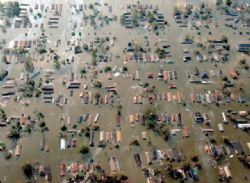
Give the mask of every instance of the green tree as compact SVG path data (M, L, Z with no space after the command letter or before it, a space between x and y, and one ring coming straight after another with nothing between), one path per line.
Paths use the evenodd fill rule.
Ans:
M86 68L85 67L81 69L80 72L82 74L86 74L87 72Z
M145 116L146 122L149 128L153 128L155 126L156 116L157 116L156 113L156 108L155 106L150 104L151 105L146 105L143 110L143 115Z
M231 6L232 4L232 0L226 0L226 4L227 6Z
M30 56L28 56L24 58L24 67L27 72L33 72L34 68L34 66L32 60Z
M67 131L67 128L64 124L61 128L61 131L65 131L63 132Z
M125 16L123 15L120 16L120 21L121 25L124 25L125 23Z
M85 44L84 43L83 48L86 52L87 50L88 52L89 48L87 44Z
M84 144L81 144L79 148L79 152L82 154L87 154L89 152L89 148L88 145L87 145L83 143Z
M8 2L6 9L6 15L10 18L12 18L16 16L19 16L20 12L21 11L20 6L18 2Z
M1 68L0 69L0 81L1 81L8 75L8 71Z
M224 2L221 0L217 0L216 3L217 6L219 6Z
M104 71L105 72L107 73L108 72L112 70L113 69L109 66L105 66Z
M59 61L57 59L54 63L54 67L59 70L60 70L61 65Z
M7 63L7 57L4 55L2 58L2 62L5 63Z
M122 72L127 72L128 70L129 69L125 66L123 66L122 70L124 71Z
M33 166L29 163L25 163L22 167L23 172L25 176L29 178L33 177Z

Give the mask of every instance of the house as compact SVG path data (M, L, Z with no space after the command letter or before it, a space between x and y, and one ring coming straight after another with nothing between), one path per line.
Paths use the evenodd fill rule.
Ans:
M28 120L26 116L22 115L20 119L20 124L22 125L26 125Z
M238 71L234 69L233 68L230 72L230 76L234 79L237 79L238 77Z
M250 19L248 19L244 21L243 26L248 27L250 27Z
M250 124L240 123L239 125L238 123L238 128L243 129L249 128L248 129L250 128Z
M202 114L199 112L195 112L194 114L194 118L195 122L204 122L204 118Z
M165 24L165 20L163 14L161 13L157 13L157 15L156 22L161 25L164 25Z
M247 53L250 49L250 43L245 43L247 44L238 44L237 43L236 48L238 52L242 52Z
M206 71L203 71L203 73L202 71L200 75L201 79L209 79L209 73Z
M183 56L183 60L184 62L191 61L192 58L190 53L185 53Z
M232 178L232 175L230 170L228 166L226 165L222 166L220 166L218 167L219 171L219 175L227 178Z

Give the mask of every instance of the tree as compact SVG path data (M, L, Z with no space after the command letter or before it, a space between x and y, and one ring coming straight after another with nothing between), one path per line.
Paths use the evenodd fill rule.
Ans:
M17 128L16 127L12 127L14 128L11 128L9 135L8 133L8 138L13 139L19 139L20 137L20 133L19 133Z
M116 105L117 113L120 117L121 116L122 110L122 105L120 103Z
M95 66L97 65L97 61L95 56L93 57L92 58L92 65Z
M145 82L143 87L146 88L150 85L149 84L148 82Z
M64 124L61 128L61 131L66 131L67 129L67 128Z
M194 162L198 162L199 161L199 157L196 155L195 155L191 157L191 160Z
M123 15L120 16L120 21L121 25L124 25L125 23L125 16Z
M84 43L83 48L86 52L87 50L88 52L89 48L87 44L85 44Z
M123 66L122 70L124 71L122 72L127 72L128 70L129 69L125 66Z
M109 66L106 66L104 69L105 74L106 73L112 70L113 69Z
M153 23L155 20L154 14L152 12L148 12L147 17L149 23Z
M43 128L44 127L46 126L46 123L43 121L39 123L39 127Z
M226 0L226 4L227 6L231 6L232 4L232 0Z
M100 81L96 81L94 84L94 87L97 88L102 88L102 83Z
M157 22L153 22L152 24L153 30L156 30L154 31L158 30L159 24Z
M43 119L44 119L45 116L44 115L42 112L38 112L37 115L37 117L40 119L38 120Z
M146 105L143 110L143 115L145 116L146 122L149 128L153 128L155 126L156 114L156 107L153 105Z
M221 0L217 0L216 3L217 6L219 6L224 2Z
M6 18L5 23L6 28L7 27L11 27L11 23L8 18L7 20Z
M135 139L136 140L131 140L129 143L129 145L134 145L139 146L140 145L139 141Z
M40 19L42 16L42 14L41 13L37 13L37 15Z
M2 58L2 62L5 63L7 63L7 57L4 55Z
M176 7L174 7L174 15L182 14L181 13L181 11Z
M80 145L79 152L82 154L87 154L89 152L89 148L88 145L87 145L83 143L83 144Z
M30 56L28 56L24 58L24 67L27 72L33 72L34 68L34 66L32 60Z
M167 141L169 136L169 128L166 126L160 128L161 130L161 134L163 138L163 139Z
M228 37L227 37L223 35L221 41L222 39L222 42L228 43Z
M22 167L23 172L26 177L31 178L33 175L33 166L29 163L25 163Z
M6 15L10 18L12 18L16 16L19 16L20 12L21 11L20 6L18 2L8 2L6 10Z
M1 68L0 69L0 81L1 81L8 75L8 71Z
M61 65L59 61L56 60L54 63L54 67L59 70L60 70Z
M94 97L95 99L99 99L101 95L100 94L99 92L95 92Z
M85 67L81 69L80 73L82 74L86 74L87 72L86 68Z

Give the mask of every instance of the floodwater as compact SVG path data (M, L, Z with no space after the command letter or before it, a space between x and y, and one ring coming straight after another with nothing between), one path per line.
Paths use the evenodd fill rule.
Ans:
M173 8L189 2L195 3L202 2L198 0L159 0L155 1L145 0L139 2L150 4L158 4L160 11L164 13L166 19L170 25L165 30L160 32L159 37L166 39L171 46L170 51L175 64L171 65L155 63L144 64L131 62L126 64L130 73L135 73L136 68L139 68L142 81L146 81L146 76L148 72L156 73L160 70L177 70L178 78L175 82L179 91L181 91L189 109L187 113L181 104L169 103L165 101L156 102L159 113L164 112L174 113L181 112L184 125L190 129L190 137L183 139L180 134L176 136L171 136L168 142L163 141L160 137L151 131L147 132L156 148L161 149L176 146L181 147L188 160L191 155L199 154L204 169L199 174L200 182L209 183L218 182L218 170L208 165L208 156L202 147L210 140L200 131L201 127L193 122L192 115L197 110L209 114L212 126L215 130L214 135L218 143L222 143L222 135L227 136L234 140L239 140L247 151L246 143L249 138L247 134L238 129L234 129L231 124L226 125L224 135L217 130L217 123L222 122L221 112L231 107L234 111L250 109L246 106L233 103L218 107L213 104L205 106L201 104L192 104L190 100L190 93L204 92L205 89L210 90L220 89L222 85L221 78L214 79L215 84L194 86L189 84L186 75L186 71L192 71L197 67L202 70L220 69L228 75L230 69L234 67L242 56L235 51L235 44L245 41L247 36L239 35L238 31L226 28L224 19L217 13L219 27L201 28L201 36L197 35L197 31L186 28L181 28L176 25L173 18ZM141 138L141 132L147 130L138 123L132 128L128 121L128 115L142 112L143 106L133 104L132 97L140 92L140 88L136 87L138 82L124 76L115 77L111 80L107 80L107 74L99 74L97 78L107 85L116 84L122 105L122 123L120 127L116 127L115 120L116 110L104 105L100 107L92 104L84 105L79 98L80 90L74 91L74 96L69 98L69 103L61 109L52 104L44 104L41 99L30 99L30 106L26 107L11 100L4 109L8 115L19 115L23 114L34 116L34 111L42 111L45 115L45 120L49 129L45 134L46 141L49 145L51 152L40 151L39 144L42 135L39 131L25 136L20 140L23 147L22 156L5 161L1 155L0 174L0 181L12 183L25 181L21 167L26 162L34 163L38 162L45 165L50 165L52 169L53 182L60 182L60 164L64 162L83 161L82 155L77 152L77 148L66 149L65 151L60 151L60 139L58 135L62 122L60 117L70 115L71 122L70 126L77 124L79 128L85 125L80 125L76 122L83 113L100 114L99 124L101 130L108 131L121 129L123 138L120 147L116 149L109 145L100 152L97 146L100 133L95 133L95 146L91 148L91 155L95 154L94 161L99 161L103 168L109 173L108 156L114 156L119 160L122 172L129 177L130 182L135 183L146 182L139 168L135 166L133 155L140 152L143 164L145 164L144 151L152 149ZM82 32L82 38L84 42L88 42L95 37L94 32L98 36L109 36L118 38L111 50L113 54L112 62L98 66L110 65L119 67L123 66L123 50L131 40L139 44L144 44L146 35L153 49L153 41L156 37L154 33L143 30L139 28L127 30L121 26L119 20L99 29L94 29L88 26L84 26L76 29ZM194 59L189 63L182 62L183 48L188 48L192 50L194 46L181 45L180 42L187 33L194 36L195 40L205 41L209 38L219 38L223 35L228 36L232 50L230 54L230 61L224 64L219 63L217 68L210 63L199 63ZM59 29L50 29L45 27L48 38L48 48L54 48L56 40L61 39L63 43L55 50L63 59L71 58L73 52L65 52L67 41L71 39L72 27L71 19L76 20L80 18L71 14L71 4L89 3L94 1L89 0L83 1L65 1L50 0L45 1L37 1L37 3L47 3L46 5L59 2L63 4L63 12L59 24ZM69 95L68 90L62 85L63 77L73 72L79 73L79 69L87 63L91 63L91 56L85 53L75 56L75 62L69 65L62 66L61 70L56 71L54 83L55 87L55 94ZM235 157L229 162L233 178L231 182L238 183L244 182L244 176L250 174ZM124 10L120 7L137 1L111 0L107 1L103 0L98 2L107 2L113 6L113 13L119 17ZM12 29L6 35L0 34L0 38L6 38L8 42L13 40L27 32L27 29ZM247 94L247 99L250 100L249 93L250 89L248 73L242 73L236 86L243 86ZM8 67L10 72L9 76L19 78L20 72L24 70L23 65L13 63ZM170 91L164 82L153 79L147 82L156 86L158 92L165 92ZM47 58L42 61L38 60L35 64L35 68L43 70L54 67L52 62L47 63ZM131 140L139 138L140 147L131 147L128 152L124 150ZM9 142L5 137L9 127L0 128L0 139L6 143L9 148ZM35 37L40 35L40 29L33 28L28 32ZM89 141L86 137L78 137L78 144ZM90 82L90 76L85 79L78 79L84 84ZM104 6L100 10L104 14L108 14L108 7ZM211 6L216 1L207 1ZM167 181L175 182L166 176ZM246 29L242 28L241 32L246 32ZM36 182L44 182L43 178ZM207 35L210 30L213 35ZM83 160L88 161L88 156ZM182 163L176 163L178 167ZM48 12L46 19L50 16ZM101 88L101 93L105 91Z

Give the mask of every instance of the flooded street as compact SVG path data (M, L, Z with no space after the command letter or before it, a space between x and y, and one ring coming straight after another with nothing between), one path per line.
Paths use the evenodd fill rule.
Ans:
M84 22L83 13L91 14L92 10L75 11L73 5L88 4L96 3L92 0L73 1L63 0L39 0L30 1L20 0L20 3L29 3L31 7L43 4L48 8L48 12L43 11L41 19L33 21L33 26L38 23L38 28L11 28L4 34L0 31L0 38L5 39L7 44L13 45L16 40L39 40L42 34L46 35L46 49L55 51L39 54L36 47L32 46L29 50L34 66L34 72L39 71L39 75L32 78L37 84L41 77L46 85L44 77L47 70L54 70L53 81L54 91L52 95L54 99L60 95L67 99L67 104L63 103L61 107L53 103L44 103L43 94L39 97L22 97L23 102L30 101L28 106L15 101L14 96L10 97L7 102L0 106L4 110L8 117L25 115L35 119L38 112L44 113L44 120L49 130L41 132L37 120L32 133L21 133L22 137L18 141L22 146L22 155L6 160L2 151L0 155L0 181L9 183L25 182L26 178L23 174L22 167L24 163L34 163L38 162L45 165L50 165L52 174L52 182L62 182L63 178L60 174L60 167L62 163L83 162L91 162L98 163L109 175L110 169L108 157L114 157L118 160L121 172L117 173L126 175L130 183L139 183L146 182L142 169L149 167L159 169L163 172L165 182L180 182L180 180L174 180L168 175L166 166L170 164L177 168L188 163L193 163L190 158L197 155L202 166L198 176L198 182L210 183L219 182L218 168L213 166L208 162L213 158L204 150L204 146L210 144L211 139L215 139L217 144L224 144L223 138L239 141L245 151L245 155L249 155L250 150L246 145L249 141L249 129L246 133L241 129L237 128L230 122L224 125L224 132L219 131L218 124L223 122L222 113L229 109L233 111L249 111L250 92L249 71L240 71L239 79L232 80L229 73L234 68L238 68L238 61L244 58L250 64L249 55L238 52L235 48L236 44L249 43L249 27L240 27L236 29L232 29L225 26L225 15L221 15L215 6L216 0L159 0L155 1L147 0L140 0L140 4L158 5L159 11L164 15L167 25L156 34L153 30L149 31L141 27L126 29L120 22L120 17L125 11L128 4L137 4L137 1L109 0L97 0L102 6L96 6L101 15L109 17L117 15L117 21L110 21L108 25L95 28ZM143 114L145 107L149 105L149 95L142 86L146 83L155 88L155 93L180 93L183 100L179 103L174 98L171 103L161 98L157 100L152 104L157 110L157 114L181 114L182 122L182 127L178 126L177 121L167 124L168 130L181 129L176 135L170 134L166 142L160 135L139 122L131 124L129 120L129 115ZM190 80L196 80L195 76L188 79L187 72L193 75L197 68L202 72L217 73L221 72L236 84L231 90L235 96L242 94L239 88L243 88L246 102L241 104L236 100L218 105L214 103L192 103L190 95L204 93L208 91L223 90L223 77L215 76L208 79L213 84L191 84ZM184 7L184 4L191 4L199 6L202 1L210 7L215 20L218 26L209 25L209 28L201 27L198 31L189 24L188 27L181 27L176 24L173 14L175 7ZM160 62L137 62L133 60L124 61L129 42L145 47L147 41L152 53L162 43L157 40L166 40L171 57L165 58ZM75 55L74 46L92 43L97 36L103 38L116 38L113 44L106 53L110 59L108 62L101 62L93 67L92 63L93 55L86 51ZM73 130L80 131L88 126L91 128L96 124L100 127L94 134L94 146L89 146L90 152L86 155L80 154L78 146L83 143L89 144L89 138L79 133L75 136L67 133L66 138L77 138L77 146L60 150L61 139L60 134L66 134L59 129L64 125ZM209 61L197 62L195 50L207 55L209 40L219 40L222 36L226 36L230 45L229 60L225 62L214 62ZM144 152L150 152L153 148L161 150L180 146L187 160L180 162L172 162L163 160L155 161L152 165L148 166ZM0 66L9 72L7 77L16 79L15 96L23 96L18 88L25 84L26 79L20 80L20 73L29 74L31 79L32 73L26 72L24 64L13 53L11 64L6 64L1 61ZM250 180L249 171L238 159L238 155L234 154L232 158L228 158L222 163L229 165L233 177L229 182L236 183L244 183ZM107 143L105 148L98 147L100 136L100 131L109 132L115 132L121 130L122 140L116 149L112 143ZM102 97L106 95L116 102L112 103L95 105L91 102L84 104L84 99L79 97L82 92L97 93ZM194 121L194 114L198 111L209 116L210 126L214 131L208 135L200 130L206 126ZM58 28L50 28L48 24L49 18L55 15L49 7L53 4L63 4L58 23ZM6 144L7 149L15 152L15 148L11 149L11 140L7 137L11 124L0 128L0 141ZM178 78L172 80L167 83L156 78L160 71L176 71ZM71 91L66 84L73 72L75 79L81 83L80 88ZM184 49L189 49L192 57L191 62L183 62ZM121 113L121 125L117 126L116 120L118 103L122 106ZM92 122L79 122L80 116L88 113L92 116ZM46 143L49 147L49 152L40 150L40 143L44 134ZM106 66L119 68L111 74L113 79L108 79L110 73L102 72ZM134 104L132 98L137 95L144 95L142 104ZM106 86L115 86L118 95L112 95L106 91ZM193 37L194 44L181 44L186 35ZM137 152L141 157L142 167L136 166L134 156ZM55 69L54 52L59 56L60 69ZM188 139L182 135L183 127L188 128L190 132ZM101 81L102 88L91 87L95 81ZM138 140L140 146L128 145L134 140ZM3 88L4 80L0 84L0 92L8 91ZM198 48L196 43L203 43L207 48ZM147 134L147 140L142 140L142 134L145 130ZM44 178L38 176L36 182L45 182ZM171 82L177 85L175 89L168 88ZM81 68L87 68L87 74L81 74ZM97 114L101 115L96 123L93 120ZM131 79L139 72L140 79ZM127 67L128 72L121 72L122 67ZM44 22L44 29L39 28L40 22ZM2 58L4 49L0 49L0 57ZM149 79L148 74L153 74L155 78ZM173 60L173 64L167 64L168 60ZM186 182L193 182L189 178ZM112 9L112 14L109 9L110 5ZM148 141L153 142L150 146ZM95 77L95 70L98 74ZM103 5L108 2L108 6ZM84 89L85 84L88 88Z

